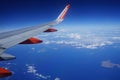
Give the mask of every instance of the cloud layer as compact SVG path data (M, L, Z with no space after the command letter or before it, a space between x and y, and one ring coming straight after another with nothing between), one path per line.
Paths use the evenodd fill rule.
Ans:
M120 44L120 36L114 35L114 31L113 33L102 32L104 33L99 32L95 31L97 32L89 31L87 33L87 31L83 33L81 32L70 32L65 30L61 30L55 33L47 33L37 36L37 37L42 39L45 41L42 43L47 44L55 44L68 45L72 46L76 48L83 48L92 49L96 49L100 47L104 47L104 46L113 44L114 43L119 42Z

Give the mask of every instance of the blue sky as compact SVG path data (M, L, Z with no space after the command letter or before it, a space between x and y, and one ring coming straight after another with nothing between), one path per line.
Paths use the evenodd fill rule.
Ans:
M70 3L71 5L71 7L67 15L65 21L59 26L65 26L66 28L73 27L110 27L120 26L120 5L120 1L118 0L58 0L60 1L56 0L0 0L0 26L1 30L5 29L26 27L48 22L54 20L59 14L65 6L66 4Z

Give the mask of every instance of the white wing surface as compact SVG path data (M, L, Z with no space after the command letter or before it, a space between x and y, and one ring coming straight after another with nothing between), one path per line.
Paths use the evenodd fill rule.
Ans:
M65 16L67 12L70 7L70 5L68 4L61 13L56 20L53 21L42 25L30 27L25 28L13 31L6 32L0 33L0 60L6 60L13 59L16 57L14 56L13 56L9 54L5 54L4 51L9 48L26 40L34 36L39 34L40 33L45 31L54 26L63 21Z

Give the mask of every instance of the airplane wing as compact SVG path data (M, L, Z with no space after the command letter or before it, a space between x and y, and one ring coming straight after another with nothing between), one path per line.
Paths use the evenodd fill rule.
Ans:
M63 21L65 16L67 12L70 7L70 4L68 4L61 13L56 20L53 21L42 25L30 27L25 28L13 31L6 32L0 33L0 61L4 60L8 60L13 59L16 57L9 54L4 53L6 49L7 49L15 45L24 42L22 43L27 43L23 41L25 41L30 38L34 36L39 34L39 33L43 32L47 31L46 32L50 30L51 32L51 29L50 28L58 24Z

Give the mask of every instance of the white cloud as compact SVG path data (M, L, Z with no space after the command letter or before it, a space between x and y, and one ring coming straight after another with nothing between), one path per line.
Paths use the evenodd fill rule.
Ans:
M59 78L55 78L55 80L62 80Z
M31 48L34 52L35 48L34 47Z
M113 37L113 39L118 40L120 40L120 37Z
M52 80L51 77L51 75L46 75L46 76L40 73L39 74L34 64L26 64L27 69L27 73L31 73L32 74L38 78L44 79L47 80ZM61 80L61 79L57 77L53 80Z
M76 33L71 33L67 35L69 38L76 39L81 39L81 38L80 34Z
M51 33L50 35L50 32L47 36L45 33L46 36L42 36L43 34L40 36L38 37L44 39L43 45L44 44L55 44L68 45L72 46L76 48L84 48L91 49L95 49L106 46L106 45L110 45L116 42L116 41L120 42L119 40L120 38L119 36L115 37L112 35L115 33L111 34L110 34L105 31L105 34L104 32L94 31L96 32L91 31L81 32L82 31L76 32L71 32L64 30L63 31L61 30L55 33Z
M111 61L107 60L108 61L103 61L101 64L102 67L108 68L112 68L116 67L120 68L120 64L112 63Z
M37 73L37 71L36 67L32 64L33 65L26 64L27 69L27 73L31 73L32 74L39 78L46 79L48 79L52 76L49 75L45 76L39 73Z
M35 74L37 70L35 68L32 64L32 66L30 65L26 67L28 68L27 72L30 73L34 73Z
M36 73L35 75L40 78L44 79L48 79L52 76L49 75L47 76L41 75L43 74Z
M112 44L112 42L107 40L96 37L91 37L93 38L89 37L82 37L76 33L74 34L75 33L71 33L69 34L65 34L63 38L63 35L62 38L60 34L59 38L57 34L57 38L53 37L52 40L50 37L49 40L44 41L44 44L59 44L70 45L75 47L78 48L78 47L81 48L95 49L99 47L102 47L103 46Z

